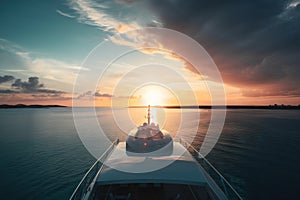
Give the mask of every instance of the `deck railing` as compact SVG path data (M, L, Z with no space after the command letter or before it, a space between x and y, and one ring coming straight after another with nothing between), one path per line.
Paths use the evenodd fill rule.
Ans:
M226 179L203 155L201 155L199 151L189 143L182 139L179 139L179 141L192 155L196 160L205 170L213 179L220 188L224 193L227 197L228 199L233 200L242 200L242 198L238 193Z
M71 196L69 200L81 200L91 188L89 187L94 179L99 170L103 167L103 163L114 148L119 142L118 138L117 140L114 141L108 148L100 157L92 166L87 172L82 179Z

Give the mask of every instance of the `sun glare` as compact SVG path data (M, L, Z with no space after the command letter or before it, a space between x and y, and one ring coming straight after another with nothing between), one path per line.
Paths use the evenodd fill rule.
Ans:
M172 97L174 98L172 93L170 91L163 87L156 85L148 85L138 89L134 94L141 97L141 102L139 102L143 105L148 105L155 106L159 105L160 106L164 105L168 105Z
M164 95L161 91L157 90L156 91L152 90L148 90L150 91L145 91L145 93L143 97L142 95L143 101L143 103L146 105L161 105L165 104L165 100L166 100Z

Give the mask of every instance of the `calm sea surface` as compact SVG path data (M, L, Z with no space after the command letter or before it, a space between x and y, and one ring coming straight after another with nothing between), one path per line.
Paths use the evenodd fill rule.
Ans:
M84 148L75 128L71 108L53 108L49 109L0 109L0 199L44 199L48 200L67 199L71 194L86 171L96 159ZM223 131L217 144L207 157L232 184L245 199L299 199L300 185L300 111L294 110L227 110L227 115ZM119 137L122 141L127 137L116 125L111 114L108 109L97 109L96 113L102 128L108 133L107 137L112 140ZM198 148L208 127L210 120L210 110L201 110L199 128L193 144ZM172 132L176 131L181 110L166 110L162 115L167 119L164 124L164 128ZM144 110L134 110L131 114L136 122L140 123L139 119L144 120ZM88 120L92 114L82 107L82 120ZM183 133L189 137L187 128ZM185 110L186 112L196 112L192 110Z

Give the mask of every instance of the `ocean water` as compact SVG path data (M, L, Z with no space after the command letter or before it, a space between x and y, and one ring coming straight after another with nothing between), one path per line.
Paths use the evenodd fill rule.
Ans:
M83 176L95 160L84 147L75 128L72 112L71 108L52 108L48 109L0 109L0 199L44 199L48 200L61 199L68 199ZM300 179L300 112L296 110L228 110L224 128L217 144L207 157L214 165L234 186L244 199L299 199ZM97 109L96 113L100 124L110 140L117 138L124 140L126 136L115 123L109 109ZM162 116L167 120L158 119L171 134L178 130L178 120L180 120L180 110L158 111L158 116ZM201 110L199 127L193 145L199 148L210 122L211 110ZM139 123L144 120L144 110L134 110L130 112L134 122ZM93 115L87 110L82 108L82 120L88 120ZM189 138L189 128L183 131L185 136ZM186 110L187 114L194 114L195 110ZM125 112L120 109L120 113Z

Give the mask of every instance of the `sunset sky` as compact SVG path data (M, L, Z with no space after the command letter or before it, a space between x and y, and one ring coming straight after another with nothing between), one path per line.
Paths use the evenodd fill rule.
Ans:
M209 105L211 95L206 85L224 86L228 105L239 105L300 104L300 0L221 1L177 0L109 0L105 1L95 0L46 0L40 1L2 0L0 9L0 104L51 104L72 105L72 97L76 99L78 106L91 106L91 99L95 100L95 106L158 104L197 104ZM130 49L139 47L136 42L147 44L155 41L159 47L176 49L184 44L171 35L157 37L148 35L149 31L142 32L143 34L137 35L130 32L145 27L155 27L171 29L187 35L200 44L212 58L220 73L223 83L207 75L205 71L211 69L211 64L206 64L199 52L192 49L185 49L190 56L201 60L201 66L191 66L191 63L173 52L166 52L149 49L141 49L119 58L106 70L106 63L116 56L118 49ZM99 50L96 61L83 62L94 48L101 42L109 43ZM194 70L198 67L205 70L201 75ZM79 71L81 77L76 81Z

